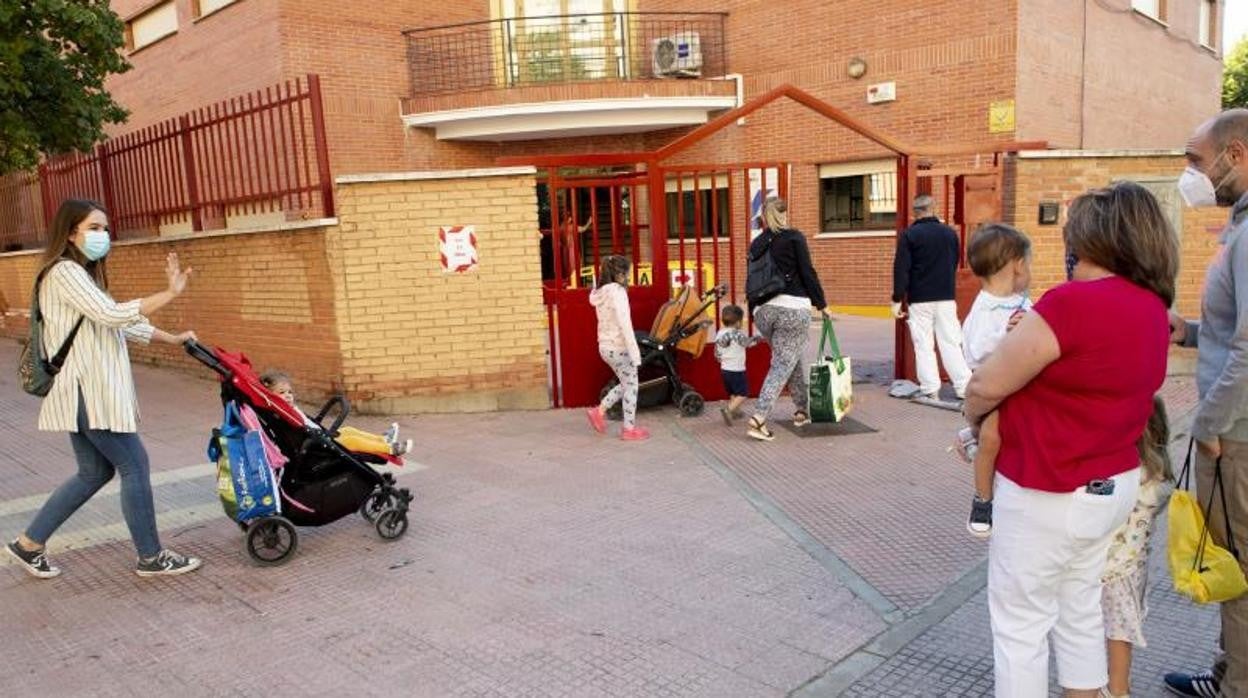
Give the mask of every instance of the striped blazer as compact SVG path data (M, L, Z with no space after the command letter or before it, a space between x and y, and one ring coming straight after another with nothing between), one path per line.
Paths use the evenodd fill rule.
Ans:
M38 424L39 430L78 432L77 416L80 396L84 400L90 429L136 433L139 413L126 340L149 343L155 328L140 313L140 299L119 303L97 285L83 266L70 259L55 263L44 276L39 292L39 302L44 320L42 341L48 357L56 353L80 316L85 318L65 362L40 410Z

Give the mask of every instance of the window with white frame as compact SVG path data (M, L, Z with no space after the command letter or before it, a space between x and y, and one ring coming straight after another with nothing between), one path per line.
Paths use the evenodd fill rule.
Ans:
M713 176L709 175L697 177L669 178L665 184L668 236L670 240L704 238L702 239L727 238L731 216L727 175L721 174Z
M198 19L209 15L237 2L239 0L192 0L192 6L194 17Z
M819 170L821 233L844 233L888 231L895 229L897 210L897 186L896 163L894 159L822 165Z
M1200 42L1204 47L1213 48L1215 44L1217 21L1217 9L1216 0L1200 0L1199 29Z
M1159 21L1166 21L1167 17L1167 0L1132 0L1131 5L1133 9L1139 12Z
M126 46L129 51L136 51L154 43L178 31L178 20L176 3L171 0L152 7L126 22Z
M508 54L508 74L504 76L508 83L536 83L625 77L629 69L622 48L629 39L628 18L629 0L499 0L497 11L500 18L508 21L501 26L504 37L500 50Z

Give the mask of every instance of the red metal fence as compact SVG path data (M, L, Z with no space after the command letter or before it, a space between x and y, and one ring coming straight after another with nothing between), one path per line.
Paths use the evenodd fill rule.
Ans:
M39 181L34 172L17 172L0 178L0 252L16 250L37 246L44 229L44 213L40 195Z
M90 153L55 157L41 165L38 172L44 220L50 221L60 201L76 196L99 200L109 212L115 236L140 237L158 234L163 225L195 231L227 227L231 218L276 212L290 219L334 216L333 186L329 168L319 77L310 75L199 109L106 141ZM0 183L0 241L21 229L4 185Z

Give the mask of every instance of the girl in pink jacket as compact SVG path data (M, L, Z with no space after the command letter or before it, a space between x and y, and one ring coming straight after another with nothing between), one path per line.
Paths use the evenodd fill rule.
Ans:
M620 382L603 399L600 405L587 410L589 421L595 430L603 434L606 429L605 412L623 399L623 428L619 437L626 441L641 441L649 438L649 431L635 425L635 419L638 388L638 368L641 362L641 356L632 325L629 301L626 289L631 264L624 256L611 255L602 259L598 285L589 297L597 313L599 354L612 369Z

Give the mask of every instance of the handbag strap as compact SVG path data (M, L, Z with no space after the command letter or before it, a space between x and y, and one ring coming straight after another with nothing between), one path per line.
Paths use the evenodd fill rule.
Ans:
M55 355L48 362L58 371L63 365L86 316L80 316L79 318Z
M766 242L758 254L750 256L751 261L759 260L766 255L770 255L772 244L778 235L769 229L764 229L760 236L767 236Z
M1184 464L1176 480L1176 484L1179 489L1190 490L1190 483L1194 451L1195 439L1189 439L1189 446L1184 460Z
M59 371L63 366L69 352L86 317L81 315L57 351L49 361L55 371ZM32 318L39 322L42 329L43 317L39 302L39 288L48 270L44 270L36 277L31 310Z
M843 358L831 319L825 316L823 319L822 332L819 346L818 355L819 359L830 358L839 363L843 363ZM825 347L830 343L832 350L832 354L825 353Z
M1238 549L1234 539L1227 502L1221 467L1222 458L1220 455L1215 462L1215 473L1208 503L1205 508L1204 515L1204 523L1196 555L1193 564L1193 570L1199 571L1203 563L1204 554L1208 546L1212 544L1209 529L1215 493L1220 495L1223 517L1226 530L1226 537L1227 549L1236 560L1240 559Z

